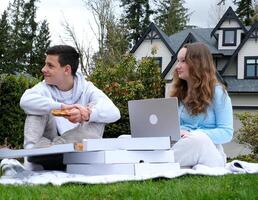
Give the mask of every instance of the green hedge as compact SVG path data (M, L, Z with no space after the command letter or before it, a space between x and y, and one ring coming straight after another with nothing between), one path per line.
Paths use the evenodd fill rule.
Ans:
M153 59L149 58L144 59L138 63L132 55L127 55L122 58L120 63L113 66L108 66L104 63L99 63L89 78L97 87L101 89L112 99L114 103L119 109L121 113L121 119L115 123L108 124L105 129L104 137L116 137L122 134L130 134L129 118L128 113L128 101L136 99L159 98L164 96L164 88L165 84L161 77L160 69Z
M0 114L1 112L0 119L0 145L7 145L13 148L18 148L22 147L23 141L23 130L24 126L25 114L21 108L20 109L19 102L21 97L25 90L33 86L38 80L20 75L19 76L13 75L0 75Z

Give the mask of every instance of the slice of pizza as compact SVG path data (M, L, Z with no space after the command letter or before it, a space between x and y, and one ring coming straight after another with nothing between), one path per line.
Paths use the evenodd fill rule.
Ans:
M70 116L69 110L65 109L53 109L52 111L51 109L51 114L55 116L60 116L64 117L65 116Z

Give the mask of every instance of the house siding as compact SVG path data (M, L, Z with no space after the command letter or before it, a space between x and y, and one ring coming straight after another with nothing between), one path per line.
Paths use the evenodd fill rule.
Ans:
M235 20L225 20L221 25L220 29L221 28L240 28L241 27L237 21Z
M245 62L244 58L247 56L258 56L258 41L254 39L250 38L244 45L241 49L238 54L238 71L237 78L240 79L244 79L244 70Z
M229 94L231 98L233 108L234 107L240 107L238 106L245 107L247 106L252 107L258 107L258 94L250 93L231 93Z
M165 96L166 98L170 96L169 94L170 94L171 87L172 83L170 82L171 83L166 83L165 90Z
M161 72L163 72L171 60L172 53L171 55L171 53L165 45L160 39L156 39L151 42L151 40L144 40L134 53L134 55L138 61L142 59L144 57L162 57L162 67ZM151 53L151 52L154 47L157 50L155 55L153 56Z

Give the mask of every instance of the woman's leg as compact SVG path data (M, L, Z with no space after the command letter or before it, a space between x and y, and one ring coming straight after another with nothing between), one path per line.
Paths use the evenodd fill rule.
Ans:
M179 163L181 167L192 167L198 164L200 164L212 167L224 167L225 163L225 159L222 154L216 147L209 137L204 133L198 133L193 133L188 136L190 137L180 139L172 148L174 150L175 162Z

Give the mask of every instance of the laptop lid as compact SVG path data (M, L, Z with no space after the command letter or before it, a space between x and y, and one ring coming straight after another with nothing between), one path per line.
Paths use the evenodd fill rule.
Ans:
M170 98L148 99L136 100L132 100L128 102L130 125L131 133L132 137L159 137L170 136L172 141L178 141L180 138L180 127L178 111L178 101L176 97L172 97Z

